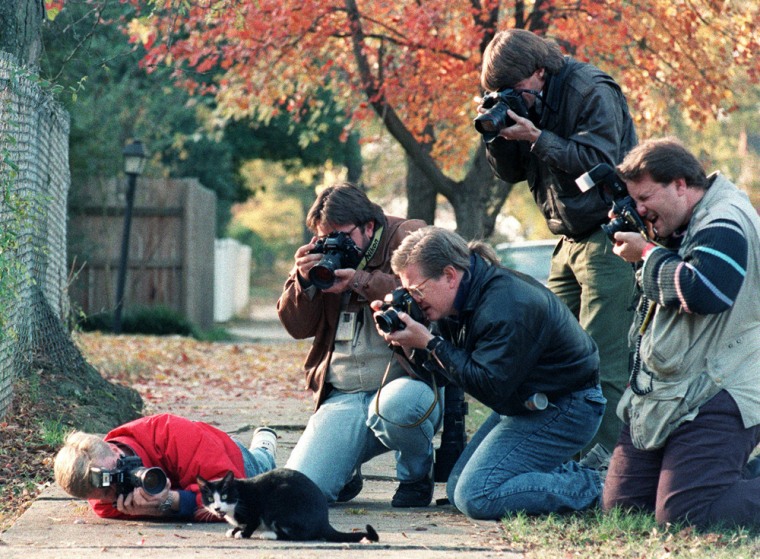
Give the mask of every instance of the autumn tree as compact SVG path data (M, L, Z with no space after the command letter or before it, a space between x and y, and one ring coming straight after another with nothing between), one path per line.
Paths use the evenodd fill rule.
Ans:
M757 80L758 4L751 0L532 0L396 0L325 0L305 3L297 0L207 0L197 3L178 0L132 0L149 8L131 23L132 36L146 46L145 68L173 67L175 82L196 95L214 95L223 118L252 117L266 119L279 111L295 112L313 102L318 88L332 87L342 100L354 126L374 113L404 150L407 159L410 215L431 221L436 193L448 198L455 210L459 232L468 237L488 236L511 186L495 179L485 161L482 144L472 126L482 51L499 28L521 27L556 39L567 53L600 66L618 78L634 108L633 113L642 136L665 129L667 111L676 106L694 126L735 108L738 93L729 87L738 73L754 84ZM214 70L214 80L203 79Z

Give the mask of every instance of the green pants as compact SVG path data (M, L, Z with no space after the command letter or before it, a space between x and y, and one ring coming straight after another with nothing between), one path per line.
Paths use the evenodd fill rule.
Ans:
M588 448L599 442L610 451L615 447L622 425L616 414L617 405L628 381L629 363L628 332L633 319L634 273L632 264L626 262L612 252L612 243L601 229L587 238L577 242L563 237L558 243L553 254L548 282L548 286L570 309L578 319L581 325L597 344L600 356L600 375L602 391L608 402L600 429Z

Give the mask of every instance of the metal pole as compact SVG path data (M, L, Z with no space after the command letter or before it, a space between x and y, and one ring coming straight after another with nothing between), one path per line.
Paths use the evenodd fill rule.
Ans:
M130 231L133 206L137 175L129 173L128 176L128 186L126 196L126 204L119 271L118 276L116 299L116 306L114 314L113 330L115 334L120 334L122 327L122 313L128 260Z

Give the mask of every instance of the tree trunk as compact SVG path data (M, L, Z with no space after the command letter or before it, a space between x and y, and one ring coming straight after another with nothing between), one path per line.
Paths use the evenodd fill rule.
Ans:
M406 160L407 165L406 188L408 206L407 211L407 218L412 219L420 219L431 225L434 224L437 194L435 186L414 162L412 158L407 155Z
M511 191L512 185L496 178L485 157L485 149L482 144L473 159L465 179L444 194L452 205L455 213L458 233L467 239L484 239L490 237L494 230L496 219L507 197Z
M10 53L16 57L21 66L36 66L41 52L42 43L41 38L42 26L45 16L44 0L1 0L0 5L0 50Z

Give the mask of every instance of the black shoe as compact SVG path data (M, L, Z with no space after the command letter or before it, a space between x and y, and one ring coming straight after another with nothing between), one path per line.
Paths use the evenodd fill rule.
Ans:
M426 507L430 504L433 496L434 488L434 482L429 475L424 478L415 482L401 482L398 487L392 499L391 505L397 508Z
M336 502L347 502L355 498L361 491L363 487L363 478L361 474L361 470L357 469L352 477L341 490L336 498Z

